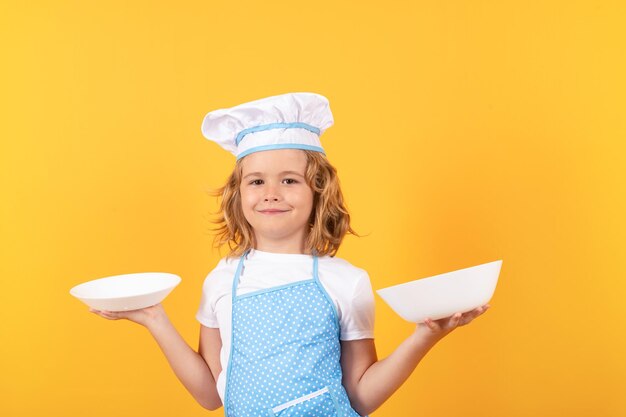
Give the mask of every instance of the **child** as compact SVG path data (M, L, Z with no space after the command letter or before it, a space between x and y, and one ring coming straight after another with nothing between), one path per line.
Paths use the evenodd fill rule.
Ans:
M92 311L108 319L128 319L146 327L157 341L178 378L203 407L214 411L223 404L227 417L294 416L364 416L374 411L400 387L431 347L457 327L467 324L486 310L488 305L440 320L426 320L387 358L378 361L373 338L374 298L367 273L344 260L334 257L345 234L352 233L335 170L324 155L318 136L334 123L328 102L323 96L311 93L291 93L262 99L207 114L202 125L203 134L237 156L237 163L222 191L221 216L218 244L228 244L231 251L206 278L197 318L201 324L198 353L189 347L169 321L161 305L128 312Z

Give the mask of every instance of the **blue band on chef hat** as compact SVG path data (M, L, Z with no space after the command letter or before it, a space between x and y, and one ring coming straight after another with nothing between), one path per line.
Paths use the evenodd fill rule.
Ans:
M252 153L269 150L284 149L294 149L309 150L319 152L325 154L324 150L320 147L310 145L298 144L292 144L289 143L285 144L281 144L265 145L254 147L243 152L237 155L237 160L238 160Z
M236 145L239 145L244 136L250 133L267 130L280 128L284 129L291 128L302 128L310 131L320 136L320 129L305 123L297 122L292 123L274 123L263 125L261 125L245 129L240 132L239 133L236 138Z

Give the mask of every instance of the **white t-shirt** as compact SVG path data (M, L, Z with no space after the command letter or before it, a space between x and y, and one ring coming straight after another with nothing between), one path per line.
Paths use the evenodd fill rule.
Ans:
M374 338L374 296L367 272L340 258L325 256L318 258L318 278L336 307L340 325L340 341ZM233 280L240 258L223 258L209 274L203 284L202 297L196 317L199 322L206 327L219 328L222 344L220 355L222 370L217 382L217 390L223 401L226 383L226 370L230 353L232 301L231 296ZM251 250L245 260L237 291L237 295L313 278L313 259L310 255L300 254L280 254Z

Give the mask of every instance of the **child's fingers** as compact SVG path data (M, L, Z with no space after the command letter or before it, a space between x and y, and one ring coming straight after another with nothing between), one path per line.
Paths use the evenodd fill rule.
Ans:
M450 320L450 327L453 329L457 327L458 327L461 322L463 315L462 313L455 313Z
M485 306L479 307L475 309L465 313L458 312L449 317L444 327L447 329L452 330L458 327L465 325L469 323L475 318L482 314L490 307L487 303ZM431 318L426 318L423 323L432 331L440 331L441 327L438 323L430 319Z
M430 318L426 318L424 321L424 323L429 329L433 331L437 331L440 330L440 326L432 320Z
M469 312L465 313L466 318L469 319L468 322L472 320L482 314L485 310L483 307L479 307Z
M478 309L474 310L478 312L477 316L484 313L490 306L487 304L477 308Z
M486 312L489 308L490 306L491 305L487 304L474 310L473 315L474 318L479 316Z
M469 312L464 313L461 321L460 324L462 326L470 323L472 320L481 315L490 307L487 303L485 306L479 307Z
M480 314L475 311L471 311L473 312L463 314L463 316L459 324L459 326L463 326L469 324L473 319L479 315Z
M104 318L111 320L116 320L120 318L119 314L120 313L103 310L98 310L90 308L89 311Z

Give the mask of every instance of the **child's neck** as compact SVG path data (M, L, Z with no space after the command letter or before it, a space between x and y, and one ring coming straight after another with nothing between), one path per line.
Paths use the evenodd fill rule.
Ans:
M255 248L255 249L264 252L287 254L310 254L305 249L304 242L284 241L276 241L259 239Z

